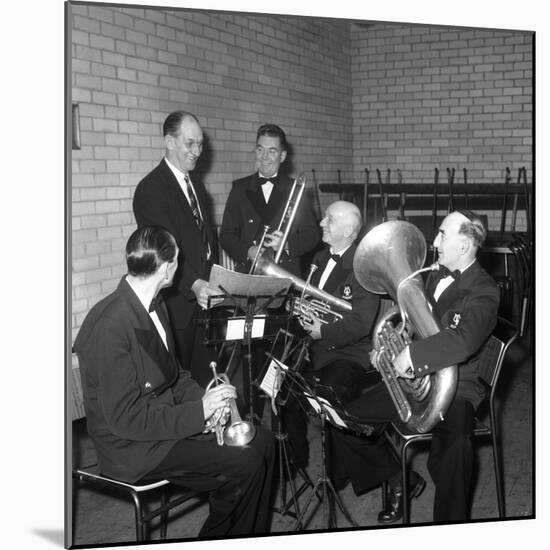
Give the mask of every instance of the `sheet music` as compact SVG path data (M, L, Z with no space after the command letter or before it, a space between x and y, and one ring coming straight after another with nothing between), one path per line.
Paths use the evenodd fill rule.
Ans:
M276 397L280 389L288 367L274 358L272 358L270 363L262 380L259 387L272 399Z
M345 423L341 417L331 404L327 400L322 397L318 397L315 400L311 395L304 391L304 394L310 405L317 413L321 413L321 407L318 401L322 403L326 412L329 417L330 421L337 426L343 428L347 427Z
M227 327L226 340L240 340L244 338L245 322L245 318L229 318L227 321ZM266 315L258 315L253 317L251 338L260 338L264 335L266 319Z

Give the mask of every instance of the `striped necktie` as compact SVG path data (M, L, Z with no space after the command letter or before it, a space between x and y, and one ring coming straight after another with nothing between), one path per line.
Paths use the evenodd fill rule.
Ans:
M206 233L203 220L201 216L195 196L194 191L191 185L188 175L184 175L184 180L186 184L187 195L190 206L192 210L195 221L200 231L205 251L206 251L206 258L208 261L211 257L211 250Z

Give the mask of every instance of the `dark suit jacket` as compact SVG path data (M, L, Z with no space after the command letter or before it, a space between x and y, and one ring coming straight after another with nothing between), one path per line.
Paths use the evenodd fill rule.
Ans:
M379 297L363 288L357 281L353 272L353 259L357 245L353 244L344 254L331 273L322 290L334 296L350 301L352 305L352 312L343 314L343 318L331 324L323 325L321 329L322 338L313 342L311 348L313 368L317 370L337 359L347 359L368 368L370 364L369 353L372 347L370 335L379 309ZM312 285L317 287L322 274L330 256L330 252L327 248L315 255L313 263L319 266L312 278Z
M149 225L164 226L175 238L179 247L178 268L172 286L162 291L170 311L172 321L175 328L185 327L191 320L195 311L196 301L190 286L199 278L208 280L212 263L215 261L216 248L214 231L208 216L206 190L201 182L193 180L193 184L204 220L207 237L214 256L211 261L207 261L205 248L202 244L201 232L195 222L191 208L175 176L163 159L160 164L141 180L136 189L133 200L133 208L138 227Z
M91 309L83 323L74 345L78 357L81 372L88 431L95 445L102 473L130 482L136 481L152 470L163 460L177 440L201 433L204 426L204 417L201 399L205 391L177 363L165 305L161 304L157 312L166 332L169 350L167 351L149 315L124 278L114 292L102 300Z
M289 197L293 182L288 176L280 175L272 190L267 209L262 198L262 192L257 183L258 173L234 181L224 210L220 240L222 246L236 262L235 270L246 273L250 270L250 263L247 257L248 249L261 238L265 224L269 225L272 232L277 229ZM283 253L281 257L280 266L294 275L302 277L300 261L300 257L313 249L319 241L319 230L313 210L303 196L287 241L289 254ZM264 224L261 213L267 211L269 220Z
M459 281L455 281L440 295L438 302L433 302L433 294L435 290L435 275L433 271L428 278L426 286L428 299L432 301L434 316L439 322L443 330L427 338L413 342L410 347L411 358L416 374L421 375L431 373L448 366L457 364L459 376L457 394L470 400L476 408L486 392L478 377L479 355L496 324L499 304L499 293L496 283L477 261L462 273Z

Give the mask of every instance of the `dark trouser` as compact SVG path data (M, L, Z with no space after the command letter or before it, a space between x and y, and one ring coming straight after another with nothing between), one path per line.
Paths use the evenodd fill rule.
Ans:
M343 359L338 359L316 371L303 373L305 378L315 378L317 382L312 384L312 389L321 397L325 397L329 402L333 400L333 391L343 405L357 397L368 381L368 376L363 366ZM296 385L291 391L287 403L282 409L282 415L283 430L287 433L291 457L298 466L307 466L309 451L307 436L307 412L309 412L309 406L304 399L299 399L295 393Z
M445 416L444 421L438 423L432 430L433 435L428 462L428 469L436 487L434 505L434 522L469 520L470 497L473 463L473 452L471 442L471 436L474 424L474 408L471 402L457 395ZM383 435L372 437L361 437L339 430L331 430L333 442L332 449L333 470L341 484L346 478L351 480L354 490L358 494L375 487L393 475L399 473L400 467ZM366 424L375 424L384 423L396 417L395 408L384 384L377 384L347 406L347 410Z
M272 433L258 426L256 436L249 445L241 447L218 446L214 438L185 439L178 441L166 457L145 479L167 479L176 484L202 492L209 492L210 513L198 536L205 537L218 537L230 535L264 534L269 532L270 520L271 492L275 448Z
M209 366L211 362L217 360L217 353L214 347L205 344L205 340L207 336L205 325L197 321L205 318L206 313L201 310L197 304L194 309L189 318L189 322L183 326L175 324L173 327L173 332L176 348L176 354L183 368L190 371L195 381L205 388L214 376ZM223 372L224 368L218 368L218 373Z

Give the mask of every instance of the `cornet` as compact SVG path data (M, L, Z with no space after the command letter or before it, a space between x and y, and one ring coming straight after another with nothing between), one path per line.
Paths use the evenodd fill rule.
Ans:
M230 411L231 424L225 428L224 415L225 406L215 412L207 424L208 431L215 431L218 445L239 446L247 445L256 436L256 428L251 422L243 421L240 416L236 404L235 399L228 399L228 404ZM215 387L221 383L225 383L229 384L229 378L223 373L218 375L216 369L216 363L211 361L210 366L213 372L213 378L207 386L206 392L214 385Z

